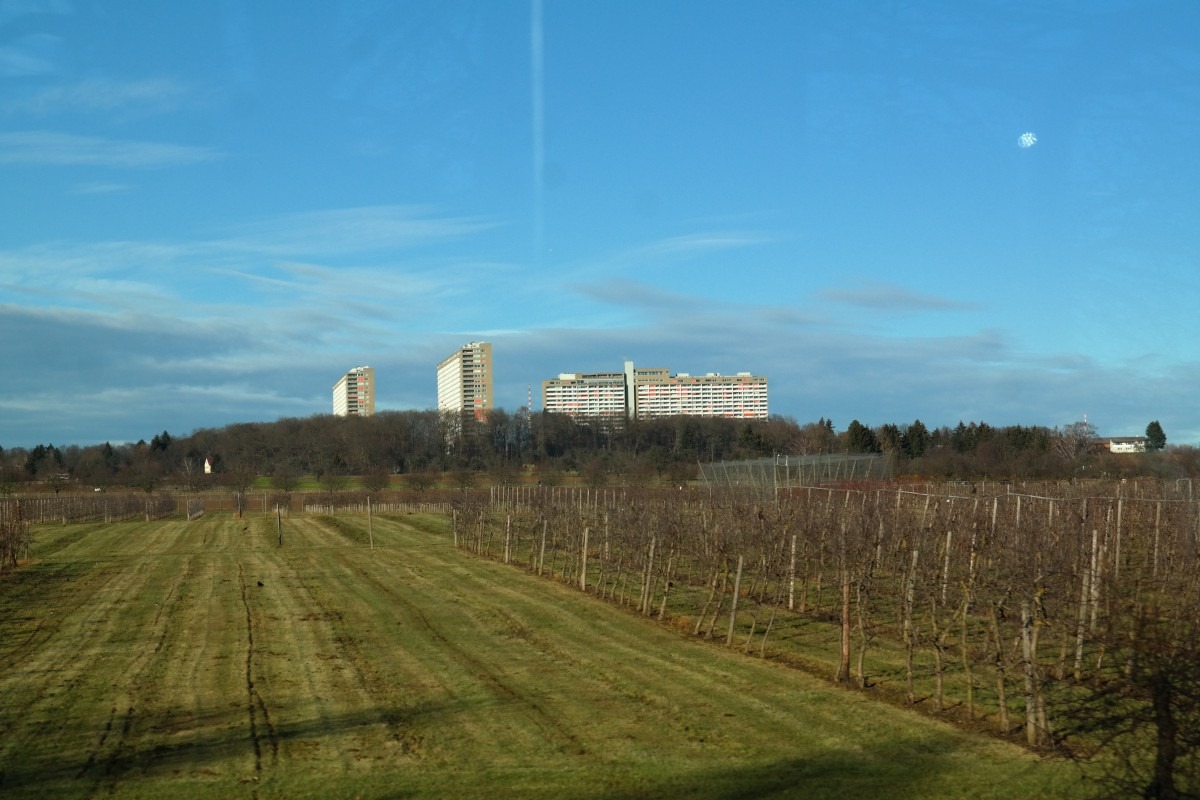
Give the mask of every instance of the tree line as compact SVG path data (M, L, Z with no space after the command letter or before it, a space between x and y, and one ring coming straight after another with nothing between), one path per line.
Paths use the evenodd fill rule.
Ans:
M1156 476L1183 477L1200 473L1200 451L1187 447L1165 448L1166 437L1156 420L1147 429L1152 451L1144 456L1110 456L1094 450L1094 429L1082 422L1056 429L1040 426L993 426L979 421L929 429L920 419L904 425L889 423L871 427L854 419L840 432L829 418L803 424L783 415L755 421L682 416L608 424L549 413L532 414L523 408L515 412L494 409L483 422L432 411L388 411L369 417L315 416L257 423L238 423L175 436L164 430L138 442L87 446L42 444L29 448L0 448L0 491L10 493L29 483L56 492L69 488L123 486L152 491L166 485L196 490L220 481L244 488L259 476L270 476L285 484L304 474L334 485L350 476L368 476L385 486L390 475L489 474L491 482L503 484L520 481L523 468L548 484L574 474L589 484L683 482L695 478L698 464L786 455L877 453L893 458L896 475L949 480Z

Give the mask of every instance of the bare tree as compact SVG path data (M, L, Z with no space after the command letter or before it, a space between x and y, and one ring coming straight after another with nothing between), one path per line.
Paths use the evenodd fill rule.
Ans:
M183 488L189 492L196 493L206 488L210 482L210 476L205 473L202 465L196 459L185 457L181 462L176 474Z
M17 567L19 560L19 555L23 548L28 553L30 543L31 529L28 521L23 518L21 511L21 504L19 500L0 508L0 572Z
M1060 430L1056 430L1052 441L1054 449L1067 463L1073 465L1082 461L1090 452L1097 437L1096 428L1084 420L1069 424Z
M418 491L422 491L428 489L434 485L436 481L436 476L427 472L412 472L404 475L404 481L408 488Z
M224 483L234 491L237 499L237 514L239 518L244 514L244 508L245 494L257 477L255 473L245 461L238 461L226 472L222 476Z
M381 464L376 464L367 469L363 476L363 487L372 495L377 495L390 486L390 474L387 468Z

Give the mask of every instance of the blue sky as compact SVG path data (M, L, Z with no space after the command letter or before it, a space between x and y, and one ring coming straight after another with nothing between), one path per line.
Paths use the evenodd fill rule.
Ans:
M435 363L468 340L494 343L497 404L514 411L558 372L618 370L624 360L689 373L748 371L769 376L771 411L805 421L907 422L1066 425L1085 416L1105 435L1137 435L1158 418L1172 443L1200 443L1200 280L1196 226L1200 204L1200 5L1189 2L772 2L500 0L185 3L0 0L0 447L124 441L240 422L329 413L331 384L353 365L376 367L379 409L423 409L436 405Z

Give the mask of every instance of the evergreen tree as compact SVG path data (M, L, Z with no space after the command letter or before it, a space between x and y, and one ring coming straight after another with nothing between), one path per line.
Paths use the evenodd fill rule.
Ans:
M850 422L846 433L847 447L851 453L876 453L880 451L878 443L872 430L855 419Z
M924 454L930 443L930 435L925 425L917 418L906 430L904 439L906 454L911 458L919 458Z
M1148 438L1147 449L1153 451L1160 451L1166 446L1167 438L1164 431L1158 420L1154 420L1147 425L1146 432L1146 437Z

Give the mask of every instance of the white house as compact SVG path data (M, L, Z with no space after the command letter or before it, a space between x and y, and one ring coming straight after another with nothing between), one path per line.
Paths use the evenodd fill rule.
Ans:
M1101 437L1096 440L1099 445L1105 447L1113 454L1143 453L1147 451L1148 438L1143 436L1135 436L1133 437Z

